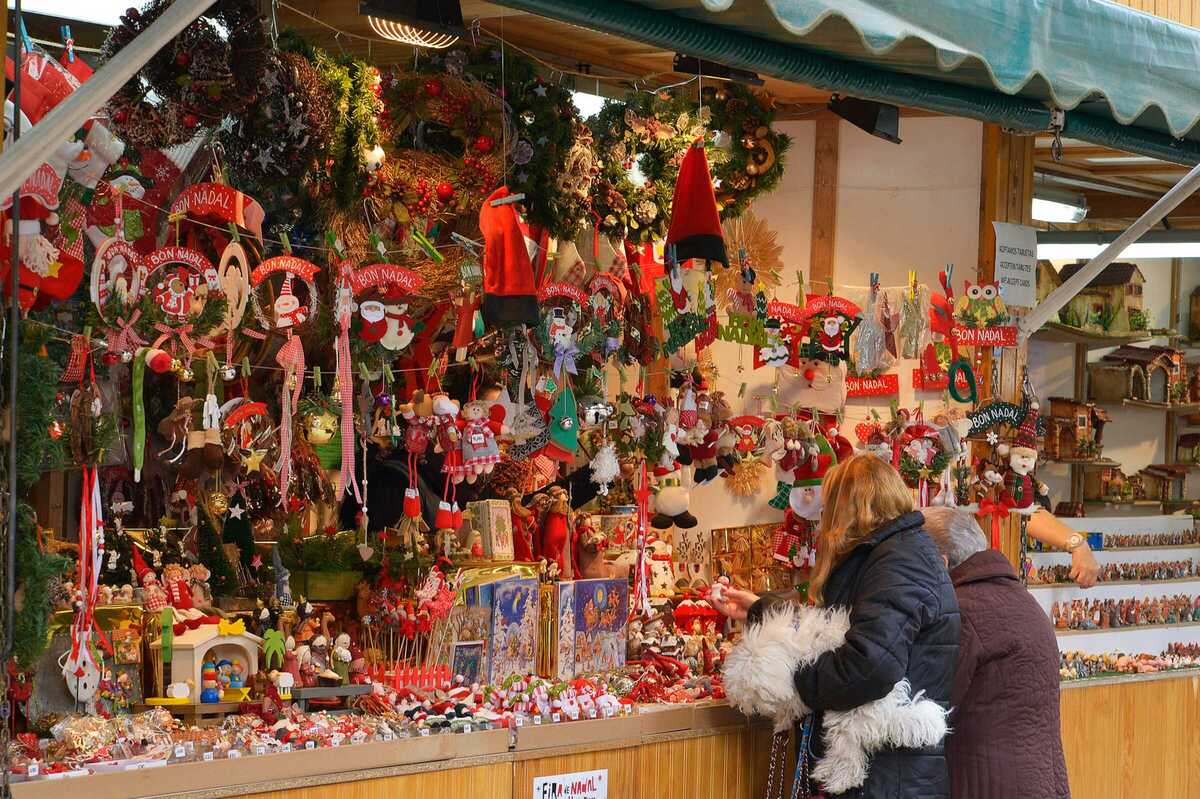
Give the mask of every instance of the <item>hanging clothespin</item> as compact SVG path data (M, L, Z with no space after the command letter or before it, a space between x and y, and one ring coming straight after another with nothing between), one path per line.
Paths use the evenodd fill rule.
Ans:
M910 294L910 299L915 300L917 295L917 283L916 270L909 269L908 272L908 283Z
M741 382L740 386L737 394L738 398L744 398L748 385L746 382Z
M232 243L236 244L240 242L240 236L236 224L229 221L228 226Z
M358 365L359 369L360 376L365 384L369 383L371 380L368 370L365 363L360 361Z
M878 291L880 279L879 273L875 272L871 272L869 275L869 285L870 289L873 293Z
M293 254L288 233L286 231L281 233L281 243L284 254L289 255Z
M834 296L834 286L833 281L831 276L826 279L828 296Z
M387 250L380 236L375 233L370 233L370 246L378 253L380 257L386 260L387 256Z
M490 204L493 207L498 207L523 201L526 195L523 193L514 193L491 201Z
M450 234L451 239L473 255L478 257L480 248L482 247L482 242L476 241L468 238L456 232Z
M248 379L251 375L251 369L250 362L248 357L243 357L241 364L241 376Z
M433 241L422 231L413 226L411 233L413 240L418 246L430 259L436 263L442 263L445 259L437 249Z
M316 389L320 391L322 379L320 365L316 365L313 367L312 380L313 384Z
M953 280L954 264L949 262L946 266L945 271L948 285L953 285Z
M797 274L798 291L797 298L797 304L802 310L806 305L806 300L805 281L802 273L798 269Z
M60 34L64 44L66 57L69 63L73 63L75 59L71 29L69 25L62 25L60 28Z

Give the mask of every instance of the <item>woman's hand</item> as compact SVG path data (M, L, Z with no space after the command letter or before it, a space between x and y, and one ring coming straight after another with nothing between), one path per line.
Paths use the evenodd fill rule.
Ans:
M734 621L745 621L750 609L759 598L755 593L733 588L724 588L721 592L720 599L710 598L710 603L722 614Z
M1082 588L1089 588L1096 584L1099 573L1099 566L1090 548L1086 542L1073 550L1071 554L1072 564L1069 576Z

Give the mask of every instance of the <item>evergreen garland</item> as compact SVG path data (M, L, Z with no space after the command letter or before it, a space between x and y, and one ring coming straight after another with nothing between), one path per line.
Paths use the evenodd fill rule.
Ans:
M33 666L47 646L47 630L52 610L50 588L53 579L66 573L71 564L66 558L46 553L39 548L33 509L26 503L18 502L18 527L16 544L17 582L17 602L13 634L13 654L20 666L27 668Z

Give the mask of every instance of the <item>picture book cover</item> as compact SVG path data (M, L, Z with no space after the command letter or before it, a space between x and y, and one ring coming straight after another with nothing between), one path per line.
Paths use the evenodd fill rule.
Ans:
M626 651L626 628L629 610L629 589L627 581L620 579L590 579L575 581L574 586L574 652L575 672L577 676L616 669L624 666Z
M558 582L557 587L556 646L557 653L556 662L556 677L560 680L569 680L575 677L575 582Z
M493 600L488 681L496 684L511 674L530 674L536 669L538 621L538 580L534 578L518 578L514 577L493 583Z
M467 685L480 682L483 675L484 651L484 641L480 640L473 641L459 641L454 644L452 660L452 671L456 676L461 675Z

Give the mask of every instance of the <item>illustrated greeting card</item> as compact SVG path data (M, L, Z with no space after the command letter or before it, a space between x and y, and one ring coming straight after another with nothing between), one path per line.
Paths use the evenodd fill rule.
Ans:
M624 665L626 648L625 644L629 602L628 583L624 580L592 579L575 581L574 644L575 674L580 675L614 670Z
M538 582L536 578L510 578L494 584L491 633L489 645L489 682L496 683L513 674L527 674L533 672L536 667L538 620Z

